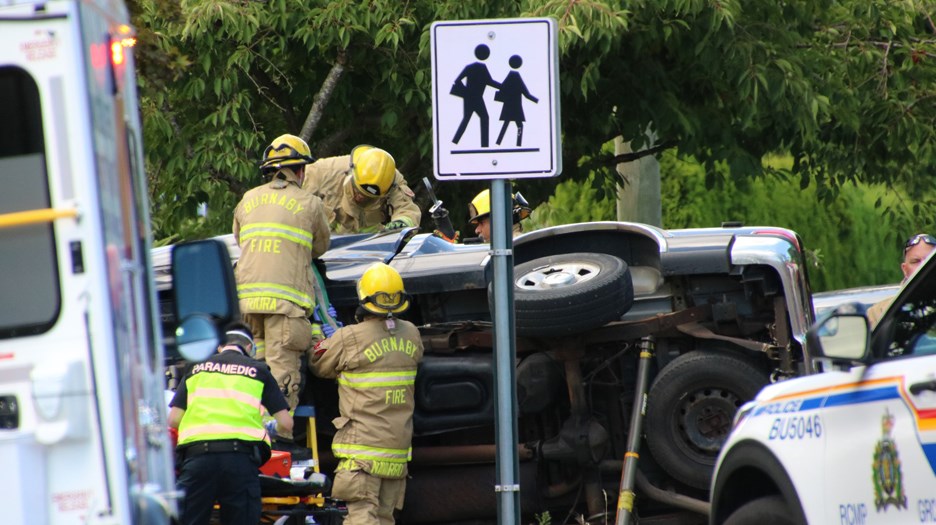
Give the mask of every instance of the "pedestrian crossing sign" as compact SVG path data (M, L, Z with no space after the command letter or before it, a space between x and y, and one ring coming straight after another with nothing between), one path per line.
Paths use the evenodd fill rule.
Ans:
M529 178L557 176L561 173L560 119L558 96L558 51L556 21L550 18L523 18L467 21L441 21L433 23L429 32L432 62L433 140L434 173L438 180Z

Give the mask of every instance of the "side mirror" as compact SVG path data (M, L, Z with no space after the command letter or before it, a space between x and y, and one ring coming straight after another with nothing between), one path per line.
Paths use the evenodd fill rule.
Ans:
M209 239L179 244L173 247L171 260L172 278L174 297L175 319L182 321L195 314L211 315L221 327L240 318L240 314L234 277L227 248L220 240Z
M869 343L870 329L867 319L863 313L863 308L859 308L855 305L846 305L823 317L807 331L807 341L815 357L824 357L839 361L858 362L867 362L869 358Z
M221 340L220 330L213 320L204 314L195 314L185 319L176 330L176 345L181 356L186 360L192 362L203 362L216 352Z
M221 328L241 318L238 303L235 281L227 247L222 241L210 239L178 244L172 248L171 263L174 319L180 323L176 333L176 348L181 357L189 361L203 361L214 353L220 341Z

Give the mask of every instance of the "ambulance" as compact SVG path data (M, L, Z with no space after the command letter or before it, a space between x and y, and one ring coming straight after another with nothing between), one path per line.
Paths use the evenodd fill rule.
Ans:
M2 524L113 525L170 523L178 510L166 418L164 362L165 352L152 272L147 196L133 59L134 33L124 4L108 0L42 1L0 0L0 511ZM172 276L179 283L170 307L181 326L166 339L173 342L172 351L196 361L215 351L222 324L239 317L227 249L215 240L181 244L172 250Z
M806 336L822 372L769 385L738 411L734 427L719 456L711 492L710 524L838 524L847 525L921 523L936 523L936 259L931 255L917 273L903 286L873 333L869 328L862 305L856 303L840 306L812 327Z

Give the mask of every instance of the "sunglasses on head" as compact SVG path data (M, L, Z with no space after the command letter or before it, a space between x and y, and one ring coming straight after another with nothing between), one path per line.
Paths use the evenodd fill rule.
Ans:
M904 252L906 253L908 251L914 246L918 245L920 242L924 242L929 245L936 246L936 238L931 235L927 234L917 234L910 238L906 243Z

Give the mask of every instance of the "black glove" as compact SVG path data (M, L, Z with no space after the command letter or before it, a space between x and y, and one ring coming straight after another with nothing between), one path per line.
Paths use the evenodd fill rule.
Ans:
M440 233L440 237L450 242L457 242L458 237L458 233L454 228L449 217L449 212L443 207L439 206L432 210L431 216L436 226L436 232Z

